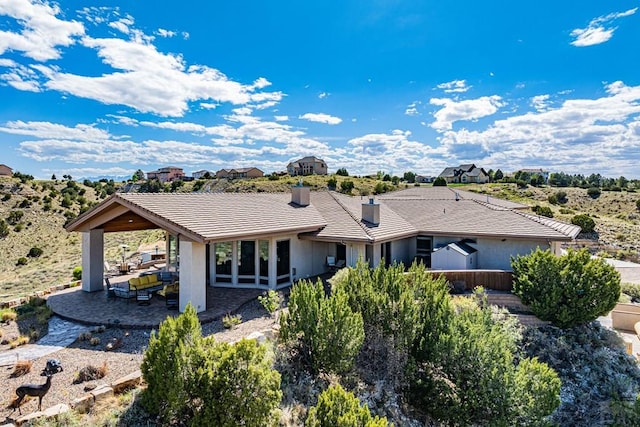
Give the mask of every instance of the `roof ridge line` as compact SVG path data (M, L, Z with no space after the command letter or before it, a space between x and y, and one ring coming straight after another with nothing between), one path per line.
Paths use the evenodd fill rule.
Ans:
M576 237L565 232L560 229L563 226L575 226L575 225L559 221L555 219L536 214L535 213L523 212L516 210L511 210L515 213L521 216L531 220L551 229L563 235L574 238ZM554 226L549 223L557 224L557 226Z
M374 238L369 232L358 218L356 218L350 210L331 192L329 190L329 193L331 196L346 213L356 222L365 233L371 242L375 240Z

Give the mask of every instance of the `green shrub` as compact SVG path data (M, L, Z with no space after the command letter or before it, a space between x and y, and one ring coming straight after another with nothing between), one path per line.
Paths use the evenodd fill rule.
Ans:
M265 309L269 314L273 314L280 306L280 297L277 291L273 290L270 290L263 295L258 296L258 300Z
M434 180L433 185L434 186L447 186L447 182L445 178L441 177L438 177Z
M348 194L350 194L352 191L354 187L354 184L352 180L345 180L340 183L341 192Z
M357 397L352 393L345 391L339 384L330 386L319 395L317 405L311 408L305 423L305 427L334 427L338 426L361 427L381 427L390 426L386 418L372 417L367 405L361 405Z
M73 269L72 274L72 276L74 280L81 280L82 278L82 268L81 266L77 266Z
M25 257L21 257L16 261L16 265L18 266L22 266L27 264L28 262L27 258Z
M595 221L587 214L579 214L571 218L571 223L580 227L581 227L583 233L589 233L594 231L595 227Z
M1 201L5 202L3 201L9 201L11 199L12 195L9 193L5 193L7 194L4 194L1 200Z
M141 368L147 387L141 395L141 403L150 414L159 416L164 424L232 426L243 425L257 426L274 424L276 411L282 395L280 389L280 375L271 368L271 360L265 347L252 340L242 340L236 344L217 343L213 337L202 338L200 325L194 307L189 303L184 312L176 318L168 317L160 326L158 332L152 332L148 348L145 352Z
M515 376L515 408L517 415L517 425L522 426L537 426L544 425L544 419L554 411L561 404L560 397L561 382L556 372L545 363L540 362L535 358L525 358L517 365Z
M242 318L240 314L233 315L229 314L226 314L222 319L222 323L224 328L227 329L232 329L234 328L242 322Z
M555 256L551 252L538 249L529 255L512 258L511 263L513 271L513 293L519 296L524 304L529 305L534 314L542 320L547 320L562 328L568 328L595 320L597 317L607 314L614 307L620 296L620 275L613 267L600 258L592 258L586 249L578 251L570 249L564 256Z
M349 306L344 292L338 291L326 298L321 280L314 284L307 281L302 281L294 285L291 291L288 306L288 313L284 313L280 320L282 341L293 347L303 362L313 373L326 372L342 373L347 371L351 368L364 340L363 316L359 313L354 313Z
M193 360L193 368L197 370L197 380L189 389L193 404L197 404L193 419L189 424L195 426L218 426L222 427L274 425L277 420L277 409L282 397L280 386L280 374L272 368L272 360L265 346L260 345L254 340L243 339L234 345L215 342L213 337L206 337Z
M40 248L36 247L32 247L29 251L28 255L26 256L34 258L39 257L43 254L43 250Z
M8 235L10 230L9 229L8 225L5 221L4 219L0 219L0 239L4 238Z
M587 190L587 195L592 198L595 199L597 199L601 194L601 190L597 187L589 187Z
M7 218L7 222L11 225L15 225L19 223L19 222L24 216L24 212L19 210L12 210L9 214Z
M550 207L544 207L537 205L535 205L532 209L532 211L538 215L547 217L552 218L554 217L553 212Z
M190 358L195 346L201 344L201 327L194 307L189 303L184 312L176 318L168 317L160 325L157 334L154 330L150 337L148 348L145 352L141 366L143 377L148 386L141 395L141 402L143 406L150 414L157 415L167 422L174 420L183 420L189 416L189 384L194 382L196 373L192 369Z
M640 199L638 199L637 201L636 199L635 206L636 204L636 209L640 211Z
M438 337L428 360L416 361L412 377L409 397L417 408L447 425L514 425L514 397L515 391L514 380L515 368L514 363L515 341L505 330L502 325L495 322L489 309L468 304L461 307L457 315L450 317L447 331Z

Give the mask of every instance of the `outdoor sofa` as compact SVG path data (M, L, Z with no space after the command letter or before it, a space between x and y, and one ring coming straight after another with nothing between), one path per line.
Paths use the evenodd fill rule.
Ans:
M128 281L130 290L135 292L144 290L148 292L152 292L162 290L164 285L163 282L159 277L157 273L151 273L153 274L144 275L136 278L132 278Z

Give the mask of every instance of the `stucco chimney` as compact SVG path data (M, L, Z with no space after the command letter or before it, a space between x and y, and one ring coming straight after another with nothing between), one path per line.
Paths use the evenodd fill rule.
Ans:
M373 198L370 198L368 203L362 204L362 220L374 225L378 225L380 222L380 205L375 202Z
M306 187L299 183L299 184L291 187L292 197L291 202L299 206L308 206L310 203L310 188Z

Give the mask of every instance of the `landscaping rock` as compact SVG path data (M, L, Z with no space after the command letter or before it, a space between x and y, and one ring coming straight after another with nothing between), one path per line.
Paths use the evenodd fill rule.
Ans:
M111 385L113 392L117 394L122 393L122 392L135 387L142 382L142 374L140 370L138 370L113 382Z
M92 394L89 394L73 400L71 403L71 408L80 413L88 413L92 407L94 403L94 398Z
M94 399L96 404L109 399L114 396L114 392L113 388L107 385L102 385L89 393L94 397Z

